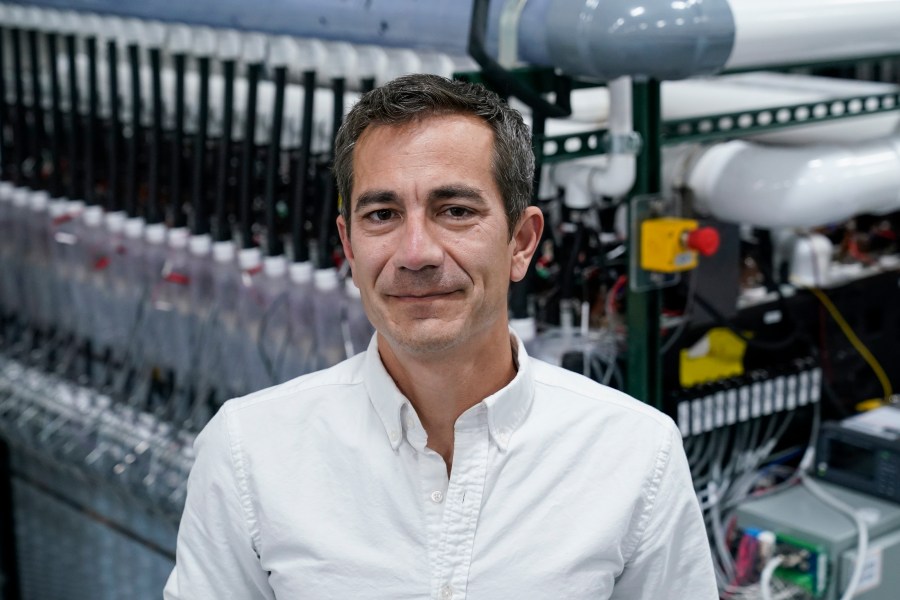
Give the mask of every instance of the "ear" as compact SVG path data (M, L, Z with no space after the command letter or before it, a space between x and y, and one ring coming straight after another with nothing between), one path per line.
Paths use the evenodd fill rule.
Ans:
M544 220L541 210L535 206L529 206L524 211L514 231L511 242L513 251L510 270L510 280L517 283L524 278L529 264L536 251L542 235Z
M351 275L354 279L355 283L355 259L346 222L342 214L337 217L337 225L340 239L344 254L351 267Z

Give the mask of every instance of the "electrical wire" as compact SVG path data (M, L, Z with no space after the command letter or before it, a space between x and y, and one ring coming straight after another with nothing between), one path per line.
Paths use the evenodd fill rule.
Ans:
M808 289L823 305L835 321L848 340L872 369L882 387L885 402L889 402L892 395L892 389L890 381L880 364L871 352L860 339L852 329L843 316L831 300L822 290L815 288Z
M853 570L849 582L839 600L851 600L855 595L860 583L865 565L866 554L868 549L868 527L857 511L820 487L807 473L803 472L801 476L802 485L817 498L835 510L849 517L853 522L857 530L857 554Z
M762 571L760 579L760 587L761 595L763 600L773 600L772 591L772 578L776 569L781 565L784 560L784 556L776 556L768 561Z
M658 352L662 355L666 354L675 344L680 338L689 323L695 300L699 277L695 269L689 272L687 294L684 309L681 316L681 320Z

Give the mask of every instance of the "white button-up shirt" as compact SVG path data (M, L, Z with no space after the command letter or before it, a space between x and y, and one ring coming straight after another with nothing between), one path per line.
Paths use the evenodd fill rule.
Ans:
M530 358L518 342L518 373L506 387L469 409L457 419L451 476L441 456L426 446L427 437L416 413L382 365L374 339L368 351L333 367L225 404L197 439L197 454L177 543L177 563L165 589L166 600L335 599L620 599L713 600L718 598L706 535L677 428L668 417L630 397L578 375Z

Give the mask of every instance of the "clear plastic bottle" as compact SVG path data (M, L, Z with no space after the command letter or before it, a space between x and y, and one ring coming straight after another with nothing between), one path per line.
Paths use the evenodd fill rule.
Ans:
M359 289L349 276L345 281L345 315L346 338L349 343L347 350L347 356L352 356L366 350L371 340L374 330L365 312Z
M313 275L313 263L307 262L292 263L289 268L289 278L290 282L287 295L290 338L279 366L278 381L284 381L316 370L315 335L314 290L312 281Z
M314 302L317 364L316 369L324 369L339 363L347 357L342 326L343 294L337 272L334 268L316 269L314 276L314 283L315 289Z

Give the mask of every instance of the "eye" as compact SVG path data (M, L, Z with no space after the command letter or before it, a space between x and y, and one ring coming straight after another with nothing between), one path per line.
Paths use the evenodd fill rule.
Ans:
M381 209L375 210L365 215L365 218L373 222L385 222L390 220L395 214L393 210L384 208L386 209Z
M444 212L449 216L455 219L462 219L470 216L474 213L469 209L462 206L449 206Z

